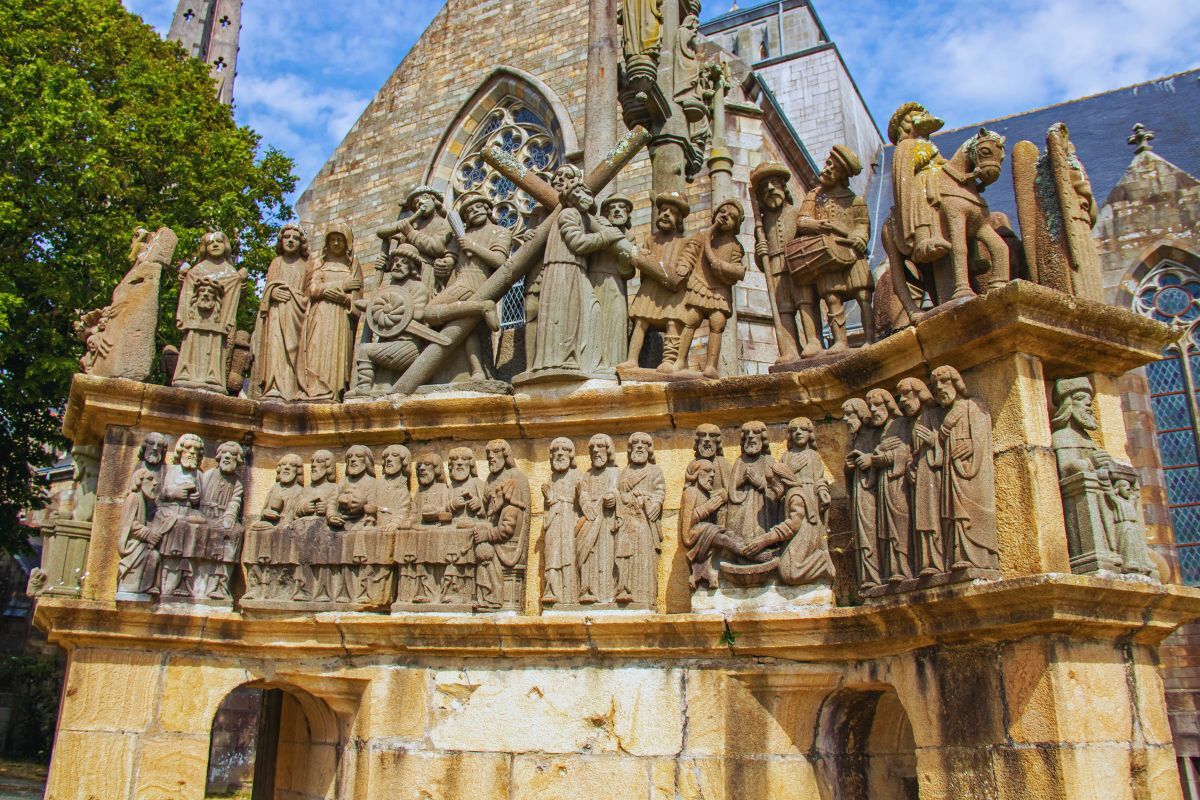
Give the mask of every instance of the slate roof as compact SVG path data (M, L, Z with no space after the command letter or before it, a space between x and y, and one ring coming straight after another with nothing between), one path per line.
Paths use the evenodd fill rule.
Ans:
M1152 144L1154 152L1191 175L1200 176L1200 68L1159 79L1014 115L937 133L932 139L947 158L982 126L1006 136L1009 155L1015 142L1028 139L1044 151L1046 130L1055 122L1065 122L1081 159L1087 171L1097 200L1104 202L1117 184L1134 156L1134 148L1125 142L1134 124L1140 122L1157 135ZM878 235L878 224L885 219L892 205L891 156L894 149L890 144L884 149L877 179L873 181L867 198L876 235L870 263L875 264L886 259ZM1018 224L1008 157L1002 177L984 193L991 210L1007 213L1015 228Z

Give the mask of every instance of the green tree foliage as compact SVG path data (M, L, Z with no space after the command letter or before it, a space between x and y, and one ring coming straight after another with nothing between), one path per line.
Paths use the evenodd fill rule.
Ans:
M59 420L82 349L73 328L81 312L104 306L128 266L129 243L135 226L171 226L180 238L175 260L192 260L199 237L210 227L225 231L232 238L243 266L257 279L266 271L278 225L293 214L285 199L295 186L291 160L271 147L260 153L260 138L250 129L236 126L229 108L218 102L206 65L189 58L178 44L166 42L116 0L7 0L0 4L0 549L20 548L24 542L16 522L19 509L39 502L31 467L46 464L59 440ZM159 345L179 343L173 320L179 279L169 272L163 279ZM243 328L256 310L252 291L243 295Z

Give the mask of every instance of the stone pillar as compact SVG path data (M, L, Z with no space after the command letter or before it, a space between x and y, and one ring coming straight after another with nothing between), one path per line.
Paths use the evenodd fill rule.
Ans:
M590 14L587 71L587 88L584 143L584 171L591 172L617 143L618 88L617 45L619 38L615 0L590 0Z

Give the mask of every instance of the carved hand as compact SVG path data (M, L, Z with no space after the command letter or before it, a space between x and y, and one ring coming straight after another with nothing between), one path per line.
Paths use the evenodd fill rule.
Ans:
M277 284L272 290L270 300L275 303L284 303L290 298L290 291L285 287Z
M713 491L711 497L713 500L717 501L718 507L725 505L728 500L728 494L727 490L723 488L720 488Z
M969 440L955 442L952 451L952 456L957 459L971 458L973 454L973 442Z
M855 460L856 466L860 469L864 470L869 469L873 466L873 458L871 454L860 454Z
M606 509L616 509L617 499L615 494L610 493L603 496L602 501L603 507Z
M913 430L915 436L921 444L932 446L935 442L934 432L924 425L916 424Z
M480 499L476 496L471 496L467 501L467 509L475 513L481 513L483 509L483 505Z
M362 279L357 276L352 277L343 284L343 290L348 293L360 290L363 288L363 284Z
M754 251L757 264L761 270L766 271L766 264L769 258L769 247L767 241L761 238L756 238L755 247Z

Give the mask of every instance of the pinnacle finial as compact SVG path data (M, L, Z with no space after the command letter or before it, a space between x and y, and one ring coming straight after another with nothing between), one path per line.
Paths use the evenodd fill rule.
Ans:
M1139 122L1132 127L1132 134L1127 138L1127 143L1135 147L1135 155L1153 150L1150 143L1155 137L1154 132L1146 128L1143 124Z

